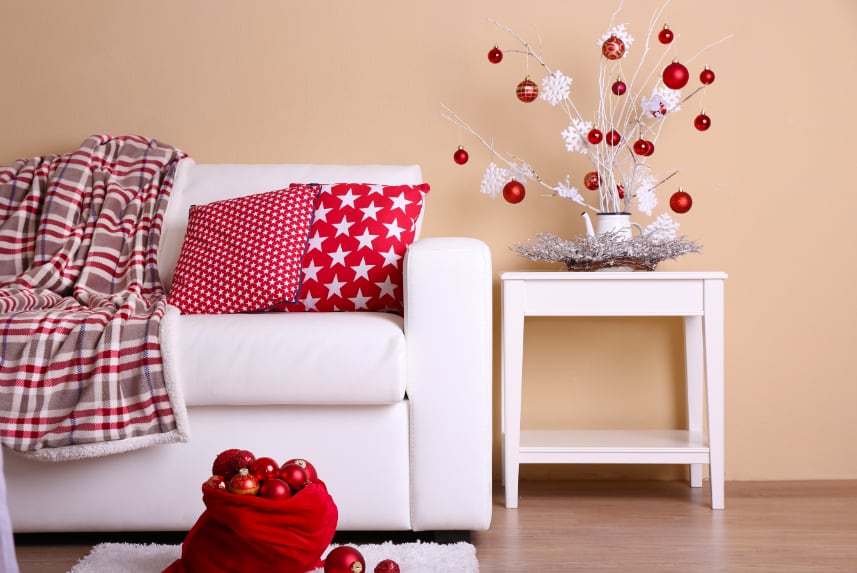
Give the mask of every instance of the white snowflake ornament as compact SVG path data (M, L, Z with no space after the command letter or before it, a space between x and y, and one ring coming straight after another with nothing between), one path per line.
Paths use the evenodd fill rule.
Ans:
M632 192L636 202L638 210L646 215L651 216L654 209L658 203L658 199L654 189L657 184L656 178L647 175L639 178L635 182Z
M565 182L560 181L554 189L558 196L570 199L579 204L585 204L585 200L576 187L570 185L570 177L567 176Z
M585 154L588 153L588 144L587 135L593 126L591 122L587 122L576 118L573 118L567 128L561 132L561 134L565 142L567 150Z
M493 199L497 197L501 192L509 177L509 170L498 167L492 160L487 167L482 177L480 187L480 191Z
M659 216L650 224L645 228L645 234L649 235L650 240L655 243L663 242L669 240L674 239L680 224L672 219L666 212Z
M541 84L540 98L548 102L551 106L555 106L570 96L570 86L573 80L558 70L542 79Z

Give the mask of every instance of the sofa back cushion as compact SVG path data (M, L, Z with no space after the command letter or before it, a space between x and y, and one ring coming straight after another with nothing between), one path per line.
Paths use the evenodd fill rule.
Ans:
M336 165L314 164L197 164L191 159L185 159L180 163L162 230L158 264L162 281L167 292L171 286L175 268L184 240L190 207L284 188L293 183L338 183L342 182L367 183L386 185L417 185L423 183L421 168L417 165ZM418 221L415 239L418 234L420 225Z

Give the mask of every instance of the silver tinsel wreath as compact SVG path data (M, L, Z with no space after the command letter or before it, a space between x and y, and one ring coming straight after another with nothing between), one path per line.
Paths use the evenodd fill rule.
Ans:
M574 240L565 240L551 233L540 233L536 238L524 243L515 244L510 248L519 255L532 260L563 263L569 271L592 271L607 268L623 267L638 270L653 271L662 260L675 259L684 254L701 252L700 246L694 241L679 237L655 242L647 235L638 235L629 239L614 231L600 234L579 236Z

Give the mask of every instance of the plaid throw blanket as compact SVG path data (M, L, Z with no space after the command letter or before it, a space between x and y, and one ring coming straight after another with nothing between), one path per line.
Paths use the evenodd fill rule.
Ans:
M184 404L174 384L165 375L158 328L168 308L156 264L162 222L178 162L185 156L181 151L150 139L135 136L115 137L102 135L90 137L73 153L20 160L0 170L0 437L3 445L38 459L57 460L93 457L161 443L187 440Z

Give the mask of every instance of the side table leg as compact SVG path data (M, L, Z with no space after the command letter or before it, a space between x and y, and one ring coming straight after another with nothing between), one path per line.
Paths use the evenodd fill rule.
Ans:
M724 377L724 286L721 280L706 280L704 284L704 324L705 356L710 462L709 466L712 503L712 509L725 509L724 475L725 454Z
M684 320L686 383L688 429L691 435L701 436L703 431L703 400L704 358L703 331L702 316L685 316ZM690 487L702 487L702 464L690 464Z
M501 382L501 391L503 427L503 481L505 488L505 508L518 508L518 492L522 382L523 356L524 312L523 304L524 298L524 283L520 281L504 281L502 296L503 305L502 313L501 350L502 363Z

